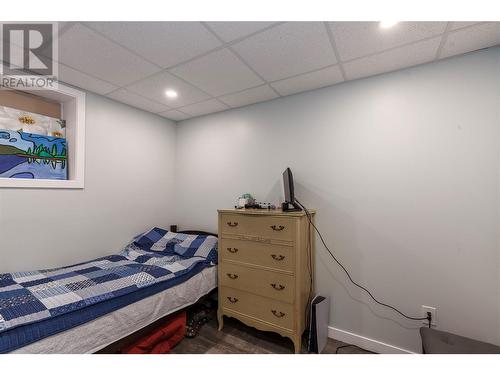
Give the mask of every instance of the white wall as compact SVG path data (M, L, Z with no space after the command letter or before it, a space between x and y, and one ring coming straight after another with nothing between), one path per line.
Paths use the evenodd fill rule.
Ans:
M86 104L86 174L84 190L35 189L0 189L0 273L66 265L114 253L120 250L127 241L148 227L161 224L166 227L174 222L174 191L175 123L155 115L144 112L88 92Z
M296 184L296 195L307 206L318 210L317 223L331 247L351 271L354 278L369 287L378 298L395 305L408 314L421 316L420 305L437 306L439 328L494 343L500 344L499 203L500 50L496 48L400 71L182 122L178 125L176 178L177 220L181 226L216 230L216 209L233 206L237 197L244 192L250 192L260 200L275 202L282 200L281 172L289 165L293 170ZM348 282L339 268L335 266L318 243L317 250L317 292L332 296L331 326L414 351L420 351L419 323L406 321L387 309L378 307Z

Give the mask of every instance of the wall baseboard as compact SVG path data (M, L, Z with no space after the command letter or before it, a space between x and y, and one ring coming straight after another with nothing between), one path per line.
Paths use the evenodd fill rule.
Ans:
M333 327L329 326L328 329L328 337L344 342L348 344L352 344L360 347L367 350L382 354L417 354L417 353L398 347L363 336L347 331Z

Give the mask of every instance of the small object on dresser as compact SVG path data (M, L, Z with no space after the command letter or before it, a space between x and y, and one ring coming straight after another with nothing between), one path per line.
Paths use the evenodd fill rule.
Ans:
M270 203L265 203L259 202L257 203L244 205L246 206L243 208L250 209L269 209L267 210L275 209L276 207Z
M262 209L266 209L270 210L272 209L276 209L276 206L270 203L259 202L258 204L258 208Z
M246 208L246 206L255 204L255 200L251 194L247 193L246 193L239 197L238 200L238 204L234 207L240 209L242 208Z

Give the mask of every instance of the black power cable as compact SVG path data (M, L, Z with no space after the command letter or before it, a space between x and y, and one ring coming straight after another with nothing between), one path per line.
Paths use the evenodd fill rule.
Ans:
M367 293L371 297L373 301L380 305L391 309L407 319L416 321L420 321L427 320L430 328L431 326L432 316L430 312L427 312L427 316L422 318L409 316L405 314L396 308L388 304L382 302L376 299L370 291L365 287L354 281L346 268L335 256L331 251L325 242L320 232L313 222L311 215L306 207L302 204L296 198L295 200L297 204L304 209L310 225L314 228L320 239L322 243L330 255L334 260L343 270L346 274L352 284L353 284Z

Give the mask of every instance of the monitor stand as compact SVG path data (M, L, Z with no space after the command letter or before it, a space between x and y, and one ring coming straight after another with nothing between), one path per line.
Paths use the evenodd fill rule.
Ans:
M302 210L298 204L294 202L283 202L282 205L282 211L285 212L295 212L302 211Z

